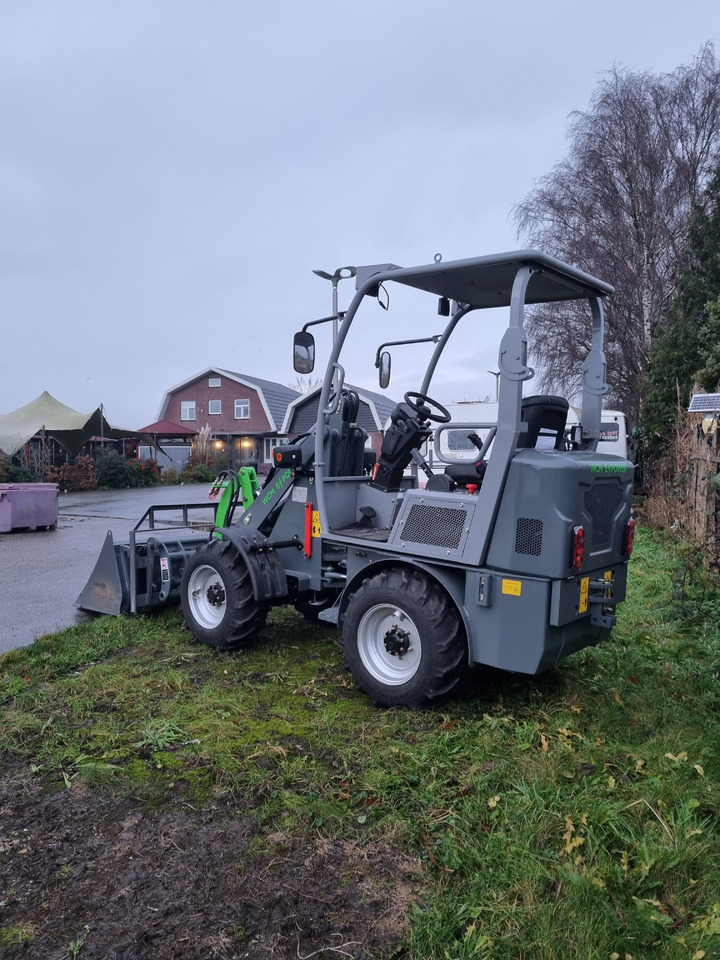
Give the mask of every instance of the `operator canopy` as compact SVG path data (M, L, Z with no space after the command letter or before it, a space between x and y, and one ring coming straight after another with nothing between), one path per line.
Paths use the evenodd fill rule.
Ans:
M525 300L528 304L607 296L615 292L612 286L548 255L536 250L522 250L514 252L462 260L435 263L413 268L404 268L391 264L357 267L356 284L357 290L374 277L380 282L390 280L477 308L501 307L510 305L514 280L521 267L529 266L538 269L528 284Z

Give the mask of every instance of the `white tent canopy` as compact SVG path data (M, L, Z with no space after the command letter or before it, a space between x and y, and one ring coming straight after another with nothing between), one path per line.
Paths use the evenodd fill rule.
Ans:
M76 456L90 438L100 436L109 439L131 438L156 446L153 436L111 426L105 418L101 406L89 414L80 413L60 402L45 391L38 398L8 414L0 415L0 450L10 457L25 445L29 439L41 432L55 440L72 457Z

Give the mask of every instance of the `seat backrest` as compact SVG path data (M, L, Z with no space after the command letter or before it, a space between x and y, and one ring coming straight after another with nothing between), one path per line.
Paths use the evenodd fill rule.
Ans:
M568 401L561 397L546 395L540 395L523 398L521 408L521 420L528 423L528 431L519 437L518 444L519 448L561 449L564 441L564 431L567 419L569 407Z

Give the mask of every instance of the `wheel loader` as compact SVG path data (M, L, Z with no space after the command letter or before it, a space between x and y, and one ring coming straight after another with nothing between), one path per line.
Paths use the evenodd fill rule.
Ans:
M422 708L449 697L469 669L479 664L531 675L549 669L571 653L606 639L616 621L616 607L624 598L634 533L632 508L633 466L627 459L598 453L603 397L607 394L603 300L614 292L608 284L537 250L521 251L405 268L390 263L342 269L332 275L315 271L333 282L333 315L308 322L294 337L294 369L302 375L314 371L316 344L311 326L332 321L333 334L313 430L274 449L272 468L261 484L251 467L221 477L213 490L222 493L212 530L140 540L133 530L127 543L113 543L111 534L77 606L106 613L141 612L179 599L187 627L196 639L224 651L250 644L263 628L270 606L285 603L340 628L346 663L358 686L379 706ZM377 313L397 290L412 291L413 303L429 304L430 321L402 318L396 338L373 350L381 388L389 388L392 345L429 344L427 368L393 410L377 453L368 450L366 432L356 424L360 391L346 385L346 355L354 360L377 328ZM525 312L531 305L581 300L587 313L587 351L578 376L582 394L581 420L567 437L568 400L522 390L535 373L528 364ZM500 307L505 318L497 356L498 401L496 422L458 424L433 396L433 375L450 343L457 337L468 354L485 338ZM442 463L443 430L465 428L478 449L474 460ZM338 311L338 281L353 278L355 290L346 311ZM419 451L434 433L435 458L432 470ZM442 332L418 337L425 323L436 324L439 316ZM390 313L381 312L384 335Z

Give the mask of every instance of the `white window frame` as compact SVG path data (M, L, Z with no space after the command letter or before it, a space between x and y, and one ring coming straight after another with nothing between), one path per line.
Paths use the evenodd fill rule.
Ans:
M208 380L208 388L217 388L221 387L221 377L210 377Z
M194 421L196 418L196 403L193 399L189 401L181 401L181 421Z
M222 401L218 399L212 399L208 401L208 415L221 415L222 411ZM217 410L212 408L217 405Z
M272 462L272 452L274 447L278 445L279 441L277 437L266 437L263 439L264 457L264 462L268 463Z
M250 419L250 401L248 397L244 399L234 399L234 419L238 420L241 419ZM244 405L244 408L247 412L243 414L238 412L239 408L239 405Z

